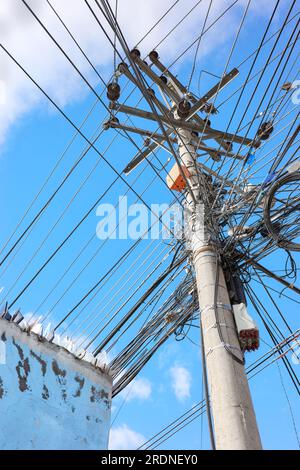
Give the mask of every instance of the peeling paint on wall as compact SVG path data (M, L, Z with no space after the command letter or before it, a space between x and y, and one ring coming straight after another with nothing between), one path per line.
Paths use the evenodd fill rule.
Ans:
M0 399L2 399L4 395L5 391L3 385L3 381L1 377L0 378Z
M49 396L50 396L49 391L46 385L44 383L43 387L43 391L42 396L43 399L48 400Z
M41 367L41 371L43 376L45 376L47 368L47 363L38 355L34 352L35 351L30 350L30 354L40 363Z
M60 369L58 364L56 360L52 360L52 368L54 373L59 377L65 377L66 375L66 370ZM61 380L60 378L59 380Z
M77 375L76 377L75 375L75 380L78 384L78 389L76 391L74 396L77 397L79 397L81 394L82 388L83 390L84 383L85 381L83 377L81 379L81 377Z
M44 340L40 341L37 335L22 332L19 327L0 318L0 339L5 342L6 354L6 364L0 364L0 449L107 449L111 407L111 394L112 382L110 376L94 366L75 357L67 351Z

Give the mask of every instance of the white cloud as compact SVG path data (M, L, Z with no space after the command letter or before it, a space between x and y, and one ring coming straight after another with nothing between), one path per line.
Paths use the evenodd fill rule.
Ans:
M89 91L75 71L20 0L0 0L0 40L50 95L62 106L83 98ZM49 0L101 74L107 79L112 69L113 52L104 35L85 4L82 0ZM2 142L11 126L42 102L46 103L45 99L29 80L0 49L0 81L1 85L0 114L0 143ZM133 47L175 1L150 0L141 2L136 0L127 0L119 3L118 18L129 47ZM34 11L84 74L89 78L93 86L97 85L99 80L64 29L46 1L27 0ZM158 49L167 64L199 34L206 13L209 0L203 0L186 20L181 22L177 28ZM221 49L226 41L232 39L241 16L246 0L242 0L217 23L202 41L199 57L203 57L216 48ZM139 46L143 54L147 53L179 22L183 15L182 5L180 1L163 20ZM228 0L214 0L208 25L228 6ZM110 31L95 3L91 2L105 28ZM195 0L185 0L184 7L185 13L195 4ZM254 7L261 4L261 0L253 0ZM263 8L264 14L268 14L268 8Z
M129 428L126 424L123 424L110 430L109 443L109 450L135 450L145 442L146 438L141 434Z
M146 400L150 398L152 390L151 383L146 379L142 378L138 378L133 380L123 392L124 397L127 402L132 400L135 399Z
M172 388L176 397L179 401L183 401L190 397L190 391L192 380L191 374L185 367L177 365L172 366L169 371L170 373L172 382L171 383Z

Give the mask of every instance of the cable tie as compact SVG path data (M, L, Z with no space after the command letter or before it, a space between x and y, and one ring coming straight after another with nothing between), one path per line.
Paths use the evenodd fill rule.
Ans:
M218 345L213 347L214 348L209 348L206 354L206 357L211 354L214 350L222 348L226 349L227 348L231 349L229 350L234 350L241 354L241 350L238 348L227 343L226 343L223 342Z
M206 333L212 329L215 328L217 328L217 322L214 322L213 324L204 330L205 332ZM227 327L227 324L223 323L219 323L219 325L223 327Z
M216 306L225 310L232 312L232 306L230 304L226 304L219 302L217 302ZM203 314L207 311L213 309L214 311L215 307L215 304L209 304L211 305L207 305L202 309L200 309L200 313Z
M204 284L206 285L202 286L202 288L207 287L214 287L217 285L215 284ZM224 285L222 284L218 284L217 287L220 288L224 288Z
M215 255L216 251L215 253L215 249L214 247L210 245L211 246L204 246L200 248L194 252L194 259L199 254L206 251L213 252Z

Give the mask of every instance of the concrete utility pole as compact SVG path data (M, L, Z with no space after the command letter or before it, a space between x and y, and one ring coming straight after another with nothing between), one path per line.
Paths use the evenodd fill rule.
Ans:
M243 355L240 348L236 327L222 268L217 264L218 254L206 229L203 215L205 210L209 210L201 196L201 178L199 178L199 170L196 166L197 157L192 134L189 130L178 128L179 137L178 141L181 164L188 170L190 184L194 197L187 191L186 214L186 223L188 227L190 247L195 271L204 344L212 409L216 446L217 450L258 450L262 448L248 383L243 363L237 361L235 357L242 359ZM216 280L218 280L217 297L215 297ZM221 336L217 325L217 321L222 332ZM200 205L194 203L194 198ZM215 310L217 304L217 317ZM234 355L230 354L228 348Z
M240 154L232 151L232 145L236 143L256 149L260 144L259 140L222 131L211 127L209 118L203 119L198 112L213 113L218 112L210 101L239 74L238 70L234 69L222 77L219 82L198 99L190 93L160 60L157 51L151 51L148 56L154 66L150 67L141 57L138 49L133 49L130 54L130 61L134 67L134 75L125 63L118 64L118 75L123 74L135 85L140 88L146 100L151 106L151 111L133 108L119 103L120 87L113 83L108 85L108 96L112 110L159 123L161 134L133 126L124 125L112 116L105 124L105 128L120 128L146 137L145 147L134 156L124 169L125 174L130 173L153 152L161 146L166 149L165 144L170 147L170 151L174 156L176 164L167 176L167 184L170 190L182 191L185 187L186 203L185 207L186 225L189 229L187 239L189 243L196 276L203 336L213 416L216 449L261 449L261 443L247 380L233 312L217 249L210 238L210 234L203 215L210 210L209 196L214 192L211 186L206 192L203 187L207 177L204 171L226 186L233 187L238 190L230 178L224 178L204 164L197 164L196 150L204 151L214 160L218 161L224 154L224 158L245 159ZM159 100L152 88L145 88L143 83L136 80L140 73L144 73L157 86L164 99L164 103ZM177 141L179 148L179 157L171 145ZM216 142L218 149L207 145L207 140ZM162 75L158 75L153 71L155 66Z

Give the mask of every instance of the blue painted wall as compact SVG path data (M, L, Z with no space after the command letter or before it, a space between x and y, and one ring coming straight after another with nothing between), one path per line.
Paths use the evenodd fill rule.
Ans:
M107 449L111 409L111 378L104 372L88 363L78 359L64 349L45 341L41 342L35 334L23 332L18 326L0 318L0 449Z

